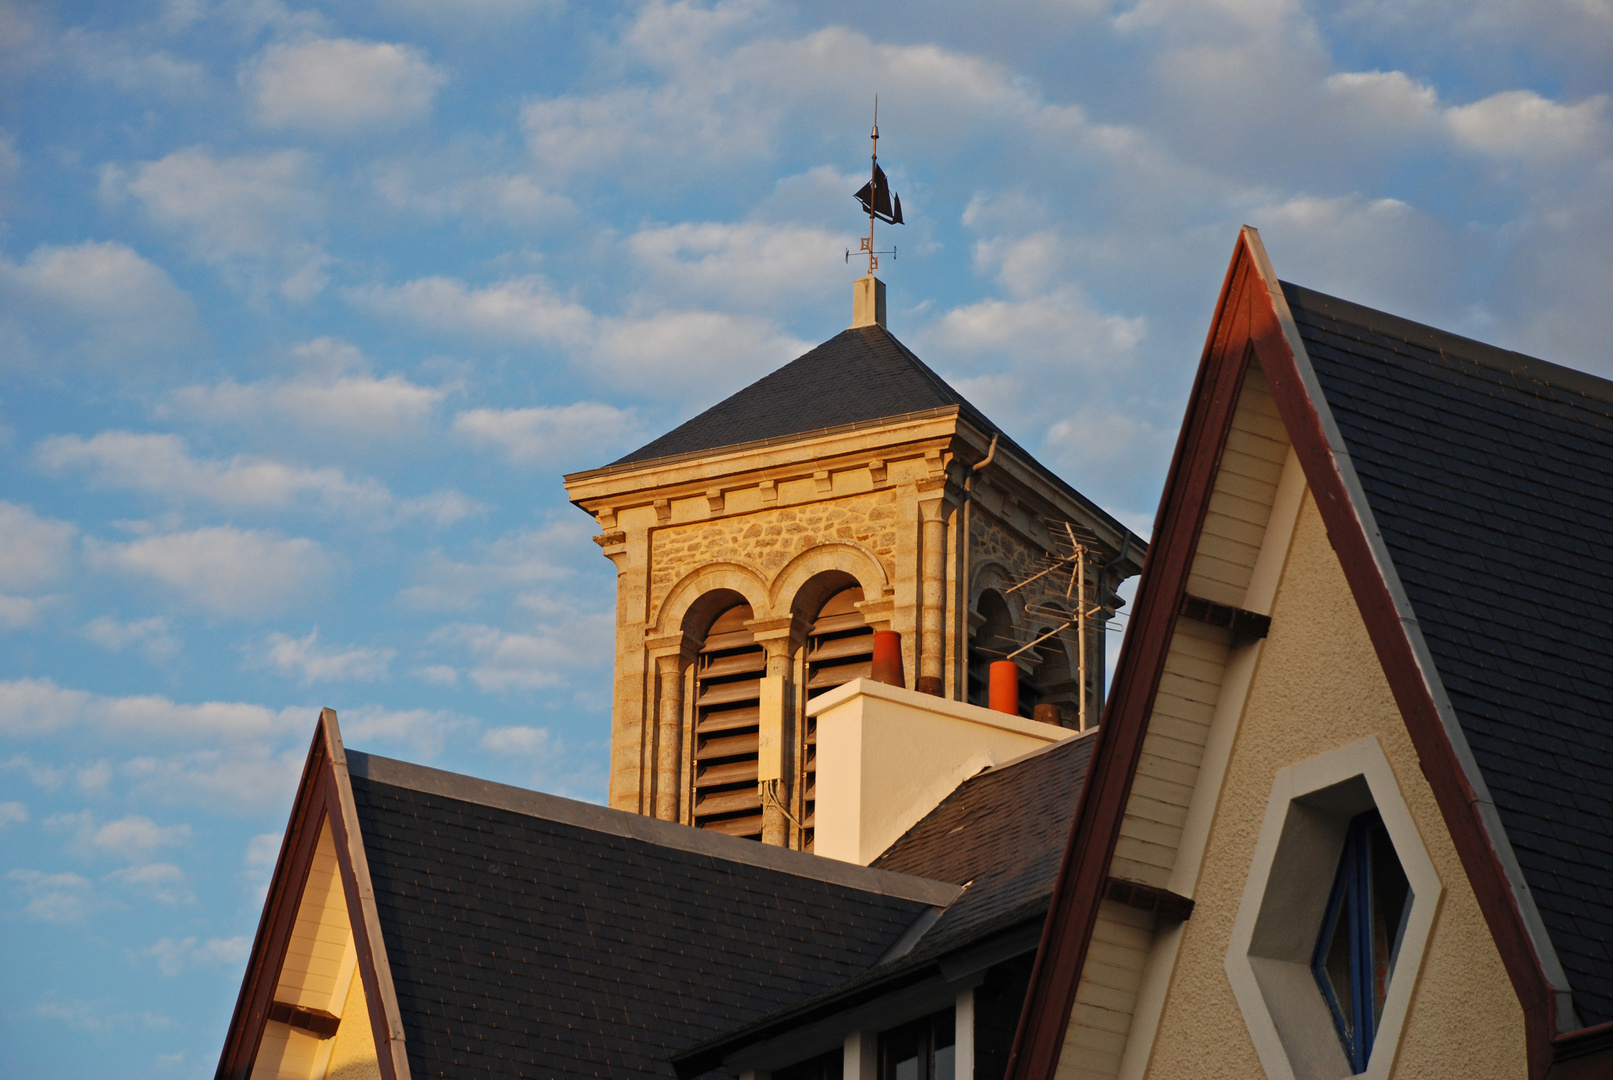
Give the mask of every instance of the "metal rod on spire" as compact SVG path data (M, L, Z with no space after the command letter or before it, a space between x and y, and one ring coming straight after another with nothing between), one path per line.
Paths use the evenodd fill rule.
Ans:
M876 94L874 109L874 121L871 131L871 173L869 182L854 194L869 215L869 232L860 242L861 251L868 255L868 275L872 276L879 266L878 256L882 254L896 254L895 246L888 252L876 250L874 243L875 219L898 225L903 223L900 200L890 189L889 181L878 165L877 148L879 133L877 118L878 102ZM848 263L850 253L848 249L846 256Z
M877 122L878 98L876 92L874 104L874 118L871 134L871 173L870 184L871 192L877 191L879 172L877 161L878 126ZM877 201L873 198L869 198L869 233L866 245L869 261L868 273L872 275L877 268L878 262L874 249L874 230L876 217L875 206Z

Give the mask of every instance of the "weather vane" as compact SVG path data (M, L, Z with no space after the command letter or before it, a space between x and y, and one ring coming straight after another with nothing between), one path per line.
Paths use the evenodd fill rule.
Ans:
M860 251L867 253L869 262L868 274L872 275L879 265L878 255L889 254L896 258L896 246L884 252L876 250L874 244L874 227L876 219L894 225L903 224L900 198L892 193L886 175L877 163L877 144L879 136L877 120L877 94L874 109L874 121L871 133L872 147L871 157L872 169L870 181L857 191L854 196L869 215L869 231L867 236L861 239ZM847 263L851 253L848 248L846 255Z

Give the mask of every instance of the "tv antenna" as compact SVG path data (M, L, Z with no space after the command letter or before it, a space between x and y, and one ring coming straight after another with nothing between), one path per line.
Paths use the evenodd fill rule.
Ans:
M879 255L890 254L894 260L897 254L895 245L887 251L875 249L874 230L876 219L894 225L903 224L900 200L890 189L887 177L877 162L877 144L879 136L876 94L874 106L874 121L871 133L872 146L871 157L871 180L854 194L869 216L869 232L860 242L860 252L868 255L868 273L870 277L879 267ZM848 265L851 252L847 249L845 255Z
M1087 572L1098 545L1098 539L1090 530L1067 521L1045 519L1056 548L1044 556L1041 570L1007 588L1004 594L1011 594L1051 575L1069 574L1062 600L1066 607L1043 602L1026 602L1026 614L1052 623L1052 627L1007 654L1006 659L1014 659L1045 641L1073 630L1076 638L1079 693L1078 730L1085 732L1093 723L1089 713L1088 663L1089 637L1095 622L1100 629L1107 620L1107 610L1098 598L1103 586L1102 578Z

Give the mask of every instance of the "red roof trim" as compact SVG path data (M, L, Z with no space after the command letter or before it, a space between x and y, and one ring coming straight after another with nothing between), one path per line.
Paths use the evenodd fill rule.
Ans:
M1524 1011L1530 1077L1543 1077L1552 1061L1552 1040L1556 1032L1556 1002L1507 874L1478 809L1478 798L1448 733L1392 593L1351 495L1282 320L1288 308L1254 230L1244 229L1266 279L1268 302L1255 305L1254 347L1381 665L1448 829Z
M410 1080L398 1009L375 915L373 892L358 835L354 803L335 711L324 709L315 730L240 991L216 1072L216 1080L247 1080L252 1071L309 870L315 854L322 824L330 823L346 897L383 1080Z
M1195 550L1249 356L1247 347L1252 267L1245 245L1239 244L1229 268L1172 461L1137 592L1137 606L1129 622L1088 776L1079 800L1005 1076L1007 1080L1051 1080L1056 1069L1116 842Z
M1059 874L1006 1075L1007 1080L1053 1080L1129 794L1215 474L1228 436L1237 395L1249 358L1256 357L1269 384L1410 735L1525 1013L1529 1076L1541 1080L1552 1066L1556 1004L1511 887L1476 805L1476 796L1447 733L1352 499L1283 323L1288 310L1255 229L1244 227L1233 253L1166 483L1105 716ZM1569 1078L1565 1060L1551 1076Z

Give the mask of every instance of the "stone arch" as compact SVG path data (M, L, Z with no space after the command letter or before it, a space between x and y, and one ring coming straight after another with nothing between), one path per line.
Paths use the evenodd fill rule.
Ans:
M770 590L772 609L776 611L792 610L794 600L808 582L827 571L840 571L862 587L865 600L881 599L890 592L888 576L881 562L871 551L858 545L840 541L815 546L796 556L775 575Z
M1007 589L1016 582L1004 564L996 560L990 560L977 564L971 576L967 610L973 615L979 615L979 606L982 595L988 591L994 591L1007 603L1016 625L1021 621L1023 614L1017 595L1008 593Z
M732 562L706 565L689 573L673 587L660 605L649 636L662 636L687 629L704 633L705 625L697 628L687 625L691 608L696 608L703 595L720 590L732 591L751 606L756 618L768 618L773 611L765 581L757 572L748 567ZM711 606L709 602L696 609L697 622L705 608ZM721 612L714 610L709 613L707 624ZM724 609L732 604L721 605Z

